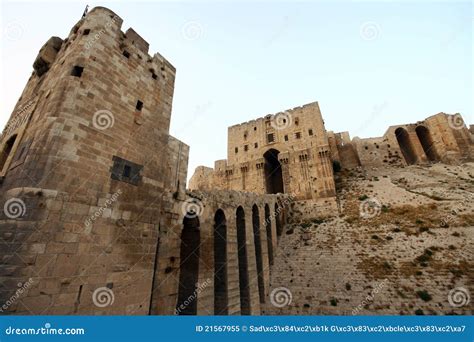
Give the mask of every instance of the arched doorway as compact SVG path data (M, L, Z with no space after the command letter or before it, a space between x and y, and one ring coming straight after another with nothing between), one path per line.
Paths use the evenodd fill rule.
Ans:
M250 294L249 287L248 264L247 260L246 237L245 214L243 207L239 206L236 211L237 234L238 250L239 279L240 297L241 315L250 315Z
M254 237L255 251L257 271L258 284L259 294L260 303L265 303L265 293L263 271L263 265L262 252L260 232L260 220L258 207L254 204L252 208L252 220Z
M426 156L427 156L428 160L433 161L438 161L439 159L430 133L428 129L424 126L418 126L415 131L421 144Z
M268 252L269 260L269 265L273 265L273 247L271 223L270 214L270 209L268 204L265 204L264 214L265 218L265 226L267 237Z
M264 167L265 180L266 192L270 194L284 193L283 181L281 164L278 159L279 150L274 149L269 149L264 155L265 162Z
M225 214L221 209L216 211L214 218L214 315L228 315L228 303L227 280L227 230Z
M14 146L17 135L15 134L7 140L0 155L0 173L1 173L10 154Z
M198 217L185 217L183 221L183 228L181 236L180 261L180 271L179 280L178 299L176 309L178 315L197 315L197 299L196 295L199 272L199 250L200 242L199 221Z
M277 203L275 203L274 210L275 221L276 225L277 237L280 237L282 233L283 227L281 223L281 217L280 212L281 210Z
M395 130L395 134L402 153L407 164L410 165L414 164L416 162L417 158L410 140L408 132L404 129L404 128L400 127Z

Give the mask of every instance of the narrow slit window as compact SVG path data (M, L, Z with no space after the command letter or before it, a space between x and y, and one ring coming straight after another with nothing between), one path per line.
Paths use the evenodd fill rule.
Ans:
M127 59L130 58L130 53L128 51L124 50L123 52L123 56L127 58Z
M129 165L125 165L123 171L123 177L130 178L131 172L131 167Z
M143 107L143 102L142 102L139 100L138 100L136 105L136 109L137 111L141 111Z

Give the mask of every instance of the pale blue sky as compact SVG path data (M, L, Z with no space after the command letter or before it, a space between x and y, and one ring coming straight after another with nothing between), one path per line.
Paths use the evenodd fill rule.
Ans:
M349 131L352 136L368 137L382 135L389 125L416 121L442 111L449 113L460 112L468 123L473 123L473 101L472 36L473 14L471 2L333 2L324 1L286 2L229 2L124 2L17 2L1 1L2 39L1 101L0 126L5 124L32 70L32 64L39 49L50 36L66 37L74 23L79 20L87 3L91 6L101 5L113 9L124 21L123 30L132 27L150 43L150 53L159 52L178 68L170 133L191 146L189 177L197 165L213 166L214 160L226 158L227 126L314 101L319 102L328 130Z

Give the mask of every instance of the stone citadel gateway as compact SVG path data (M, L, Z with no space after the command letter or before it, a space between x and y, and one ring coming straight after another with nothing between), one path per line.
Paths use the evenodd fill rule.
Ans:
M288 239L299 224L314 226L350 211L337 186L338 171L388 167L396 170L413 165L456 165L472 161L474 129L465 126L460 115L437 114L417 123L390 127L381 138L350 139L348 132L334 133L326 130L318 102L229 127L227 159L216 161L214 168L198 167L186 191L189 147L169 134L176 69L159 53L149 54L149 44L131 28L122 32L122 19L109 9L96 6L74 26L66 39L52 37L42 47L33 63L33 72L0 138L0 190L4 210L0 214L0 301L2 314L11 314L230 315L258 315L272 312L272 289L281 277L290 279L283 266L293 262ZM354 277L352 296L337 307L321 296L317 308L322 313L349 314L348 309L365 290L368 279ZM288 307L298 311L304 306L298 297L305 291L295 289ZM399 314L401 304L394 304L383 312ZM304 230L302 237L307 247L314 234ZM470 274L458 274L455 282L466 282ZM392 273L386 276L395 284L399 278ZM321 248L332 246L335 240L330 238ZM445 290L435 289L441 298ZM320 272L306 269L299 273ZM293 264L304 265L302 259ZM321 278L331 278L327 272Z

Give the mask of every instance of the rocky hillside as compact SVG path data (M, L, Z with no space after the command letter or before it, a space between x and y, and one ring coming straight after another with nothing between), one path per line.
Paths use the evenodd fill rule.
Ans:
M284 233L280 238L278 251L272 271L270 294L265 307L265 314L314 315L388 314L403 315L474 314L474 194L474 163L452 166L440 164L400 168L345 171L338 174L337 186L340 211L330 218L298 223L298 217L293 217L293 224L287 225Z

